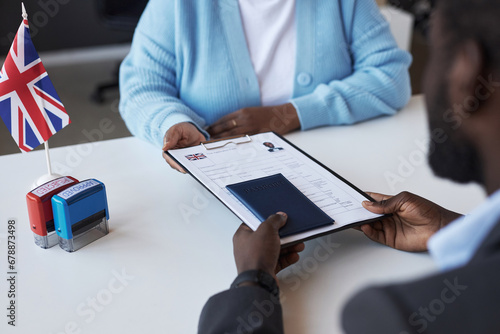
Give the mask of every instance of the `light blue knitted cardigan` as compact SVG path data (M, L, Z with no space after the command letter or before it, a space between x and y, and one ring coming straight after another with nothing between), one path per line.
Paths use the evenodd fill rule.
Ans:
M225 115L241 108L261 105L258 81L252 65L243 29L237 0L150 0L134 34L131 51L122 64L120 72L120 112L128 127L134 135L161 146L164 134L171 126L180 122L192 122L208 137L202 129ZM351 124L381 115L391 115L407 103L411 94L408 69L412 56L398 48L392 35L374 0L296 0L297 54L293 95L291 102L298 112L302 130L327 125Z

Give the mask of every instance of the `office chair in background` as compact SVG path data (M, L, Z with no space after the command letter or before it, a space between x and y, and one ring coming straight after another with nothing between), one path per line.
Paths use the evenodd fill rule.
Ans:
M426 38L428 33L430 16L433 9L435 8L437 0L388 0L389 4L396 7L406 11L410 13L414 16L415 20L415 30L421 33Z
M103 24L109 29L131 32L129 38L122 42L130 42L132 38L133 34L141 15L147 4L148 0L94 0L96 10ZM118 63L113 73L114 79L110 82L99 84L93 92L91 97L95 102L100 103L105 102L105 92L118 89L119 83L119 69L120 63Z

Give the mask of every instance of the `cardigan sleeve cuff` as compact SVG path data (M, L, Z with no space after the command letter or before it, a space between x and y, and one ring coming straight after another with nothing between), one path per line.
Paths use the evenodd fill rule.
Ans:
M332 118L332 114L326 104L322 99L318 97L315 91L313 93L296 98L295 98L290 101L295 108L297 112L301 126L301 130L306 130L326 125L332 125L336 122L330 118ZM320 85L316 90L322 89Z

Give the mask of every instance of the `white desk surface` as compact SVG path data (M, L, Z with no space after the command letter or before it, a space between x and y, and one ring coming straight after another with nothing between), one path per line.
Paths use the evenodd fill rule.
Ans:
M201 308L210 296L227 288L236 275L232 251L232 236L240 223L236 217L188 175L182 175L172 170L164 163L159 150L135 137L61 148L50 150L56 170L65 165L64 173L80 179L95 178L106 184L110 214L110 234L74 253L68 253L56 246L46 251L35 245L28 221L25 196L34 180L46 172L43 151L0 157L0 304L1 333L67 333L195 333ZM428 167L416 142L424 140L428 134L422 97L414 97L406 108L395 116L381 118L353 126L329 127L287 135L288 139L362 189L394 194L403 190L415 192L451 209L466 213L482 201L485 196L477 185L461 186L435 178ZM351 295L369 284L385 283L422 276L436 270L428 254L414 254L397 251L370 241L360 231L348 230L307 242L300 263L280 274L286 334L341 333L340 317L342 308ZM6 226L9 218L17 218L17 270L17 325L15 329L7 325L7 265ZM416 166L400 170L404 177L392 187L386 180L387 171L397 174L402 161L411 159ZM116 280L116 272L123 271L134 279Z

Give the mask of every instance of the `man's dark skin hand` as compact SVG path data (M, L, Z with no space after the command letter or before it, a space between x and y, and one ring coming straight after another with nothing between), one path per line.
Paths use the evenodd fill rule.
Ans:
M386 214L392 214L392 216L381 220L377 222L364 225L360 228L369 238L380 243L399 250L415 252L427 251L427 241L434 233L454 220L460 217L460 214L447 210L436 204L423 198L408 192L403 192L395 196L391 196L374 193L367 193L378 202L366 201L362 203L365 208L373 213Z
M363 206L368 210L375 213L393 215L377 222L364 225L359 228L371 239L378 242L399 250L415 252L427 251L427 241L435 232L461 216L460 214L450 211L428 200L408 192L403 192L395 196L391 196L374 193L367 193L378 202L364 201ZM281 270L295 263L300 259L298 253L304 249L304 244L302 243L280 250L280 240L278 231L286 222L286 214L279 213L270 217L254 232L247 225L242 224L233 237L234 253L238 274L248 270L260 269L274 276Z
M237 230L233 238L234 254L238 274L250 270L261 270L266 272L276 278L276 274L283 269L297 262L300 259L298 253L304 250L305 244L301 243L284 249L280 249L280 238L278 233L280 228L286 224L287 214L280 212L271 216L259 226L255 233L247 226L243 224Z

